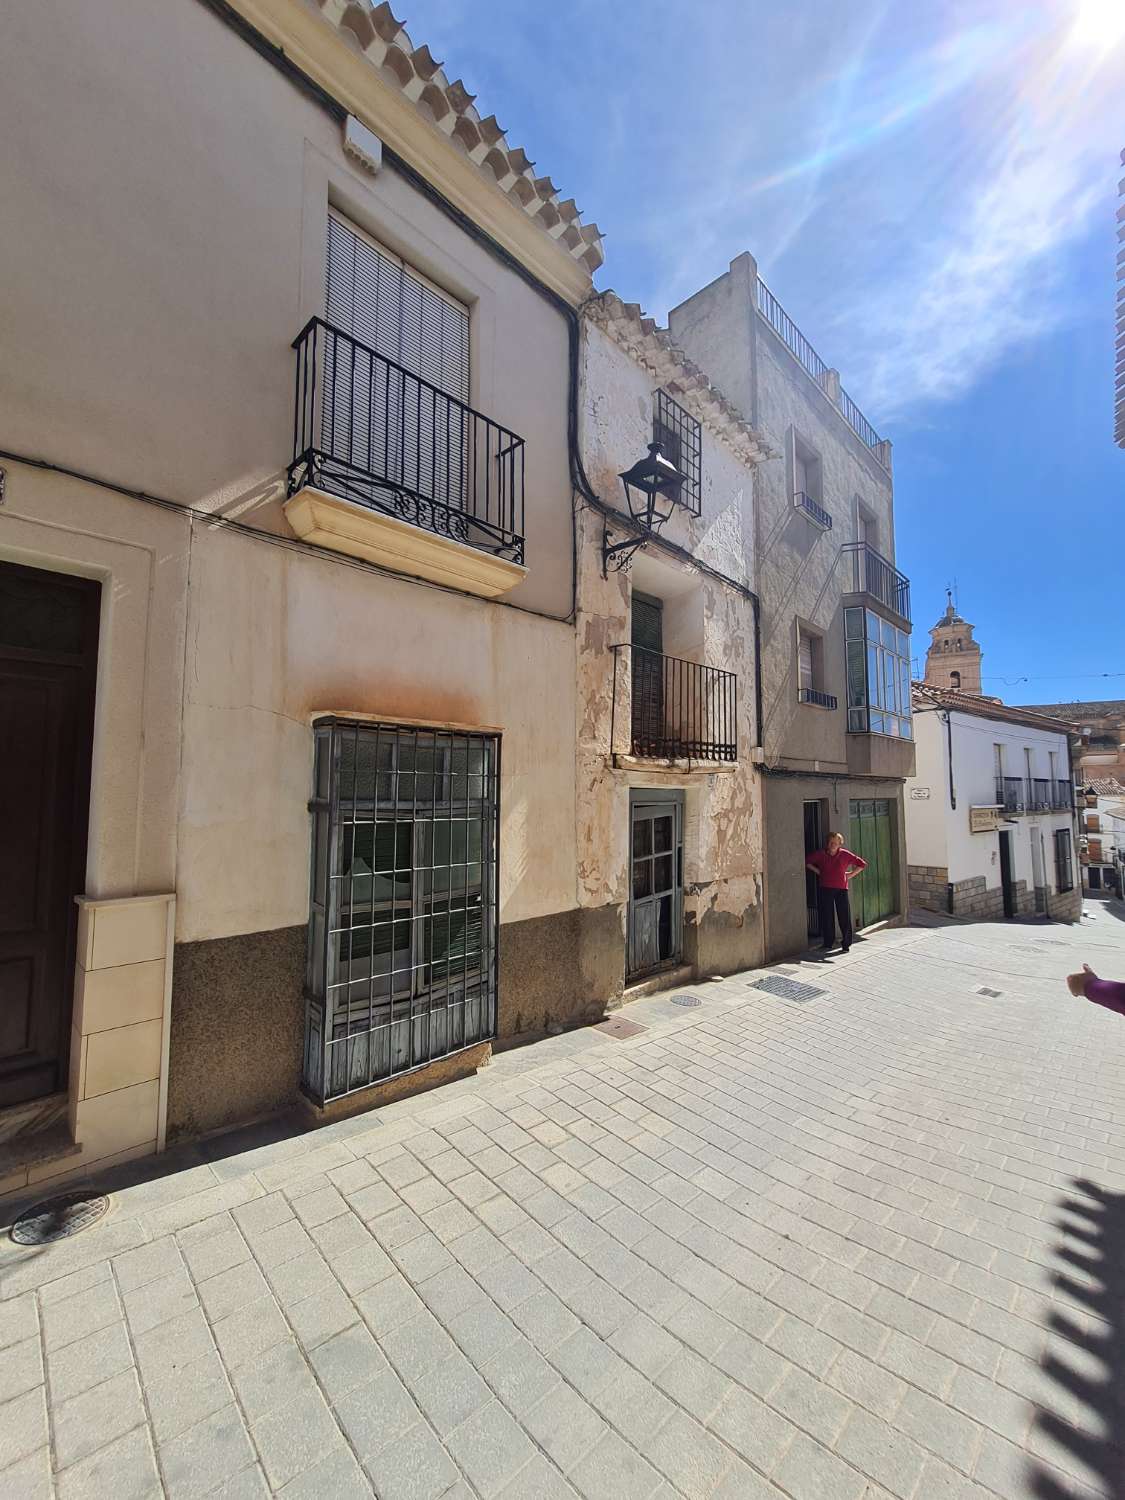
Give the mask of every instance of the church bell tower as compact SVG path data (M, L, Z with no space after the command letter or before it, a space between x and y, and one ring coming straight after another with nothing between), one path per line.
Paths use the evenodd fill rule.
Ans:
M955 608L951 591L947 590L947 607L943 616L931 630L931 643L926 656L925 683L936 687L947 688L977 696L982 694L981 664L982 658L981 648L973 639L974 626L966 621Z

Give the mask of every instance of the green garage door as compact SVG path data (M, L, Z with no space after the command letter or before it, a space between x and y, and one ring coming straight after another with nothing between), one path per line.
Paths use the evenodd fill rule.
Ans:
M857 928L862 928L896 913L898 882L895 860L891 805L887 799L850 800L849 848L867 861L868 868L853 880L850 887L854 921Z

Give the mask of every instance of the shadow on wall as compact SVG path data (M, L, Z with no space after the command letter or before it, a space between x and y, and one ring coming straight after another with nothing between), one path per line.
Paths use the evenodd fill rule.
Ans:
M1075 1307L1060 1302L1048 1321L1049 1344L1041 1365L1050 1404L1037 1404L1031 1431L1031 1448L1049 1456L1052 1466L1030 1459L1027 1493L1043 1500L1073 1500L1076 1495L1125 1500L1125 1193L1111 1193L1089 1180L1075 1179L1072 1192L1059 1201L1057 1257L1067 1269L1055 1274L1056 1287Z

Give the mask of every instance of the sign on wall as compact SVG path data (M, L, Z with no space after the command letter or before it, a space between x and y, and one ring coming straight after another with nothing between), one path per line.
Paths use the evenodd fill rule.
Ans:
M929 800L931 793L929 786L917 786L910 789L910 796L911 800Z
M969 808L970 833L997 831L1000 827L1002 819L1002 809L996 806L977 806Z

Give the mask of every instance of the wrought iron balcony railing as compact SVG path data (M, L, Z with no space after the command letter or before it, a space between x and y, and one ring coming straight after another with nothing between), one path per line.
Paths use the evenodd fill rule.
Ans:
M1025 811L1026 789L1025 779L1019 777L996 777L996 801L1007 813L1021 813Z
M835 695L812 688L800 687L798 691L798 702L811 704L828 709L835 709L837 705L837 699Z
M1028 807L1029 811L1041 812L1050 810L1052 805L1052 790L1050 780L1034 778L1030 781L1028 787Z
M897 570L891 562L866 543L845 543L841 550L845 558L845 566L850 566L850 575L846 572L844 587L847 592L867 594L906 622L910 623L910 584L908 578Z
M308 484L432 532L522 564L524 560L524 439L319 318L312 318L295 340L296 364L293 458L287 473L290 496Z
M796 491L793 497L794 507L805 515L817 525L827 531L833 528L833 519L831 514L809 495L802 491Z
M1071 783L1066 781L1055 781L1053 790L1052 805L1053 810L1071 810L1073 806L1073 788Z
M737 674L630 645L614 645L614 670L611 741L612 752L646 758L722 761L737 761Z

